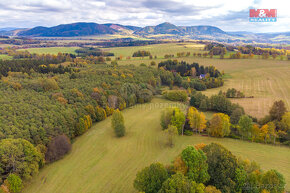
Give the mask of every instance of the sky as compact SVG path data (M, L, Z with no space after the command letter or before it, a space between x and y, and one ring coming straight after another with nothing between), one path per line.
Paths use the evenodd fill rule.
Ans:
M212 25L220 28L225 31L239 31L262 32L281 32L290 31L290 0L102 0L104 1L96 0L0 0L0 28L11 27L29 28L37 26L46 26L48 27L63 24L78 22L115 23L126 25L144 26L155 25L165 22L169 22L179 26ZM277 9L278 18L276 22L253 23L249 21L249 8L262 9Z

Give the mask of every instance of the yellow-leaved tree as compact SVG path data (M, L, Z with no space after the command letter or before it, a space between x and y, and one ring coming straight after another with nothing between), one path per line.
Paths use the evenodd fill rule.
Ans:
M187 116L190 126L192 129L192 130L200 133L201 132L206 128L206 122L207 122L205 118L205 115L201 112L200 114L197 109L193 107L190 107L188 110L188 114Z

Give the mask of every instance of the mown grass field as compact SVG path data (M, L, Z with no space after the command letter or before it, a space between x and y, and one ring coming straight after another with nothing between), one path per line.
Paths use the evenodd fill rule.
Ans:
M0 54L0 59L5 60L13 59L12 58L12 56L4 55L5 54Z
M67 53L76 54L75 51L75 50L79 48L77 47L46 47L42 48L33 48L23 49L19 49L19 51L24 51L26 50L30 52L30 53L43 54L58 54L59 52L63 53Z
M209 65L213 65L221 71L225 71L225 86L215 89L210 89L204 92L205 94L210 95L218 93L221 90L225 91L229 88L235 88L245 93L246 96L254 96L254 98L237 99L233 100L243 106L248 114L260 118L268 114L269 109L275 100L283 100L290 111L290 62L284 60L282 61L277 58L274 60L271 58L267 60L261 59L235 59L203 58L191 56L193 52L198 53L202 53L203 45L192 43L181 43L179 44L174 43L170 44L164 44L152 45L137 47L130 47L112 48L107 50L113 52L117 56L123 55L123 60L117 62L121 65L128 64L140 65L142 62L149 66L152 61L156 61L157 65L160 61L168 60L163 58L165 54L175 54L178 52L192 52L190 57L173 58L182 61L186 61L190 63L196 62L202 65L208 66ZM129 60L126 59L127 56L132 56L133 52L139 50L149 50L153 56L157 55L157 59L149 59L148 57L140 58L132 58Z
M38 176L34 177L24 190L25 193L50 193L54 192L61 193L78 193L82 192L93 193L124 193L137 192L133 187L133 181L138 171L147 166L153 162L160 162L168 165L181 151L185 147L192 144L217 142L223 145L232 151L235 155L240 156L245 159L254 160L261 164L263 169L268 169L272 168L276 169L285 176L288 185L287 189L290 190L290 175L289 171L290 165L290 153L289 148L262 144L253 143L230 139L220 139L201 136L178 136L174 149L166 146L164 137L159 120L162 109L170 105L180 105L177 103L171 102L161 99L155 98L151 103L135 106L130 109L123 110L127 132L126 137L120 138L116 138L111 128L111 117L105 120L96 124L86 133L77 139L73 145L72 152L63 159L47 166L41 170Z

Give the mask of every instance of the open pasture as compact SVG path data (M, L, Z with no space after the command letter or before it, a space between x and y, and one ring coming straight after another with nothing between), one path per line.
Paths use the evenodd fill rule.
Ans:
M180 104L162 99L155 98L151 103L141 105L137 105L123 111L127 133L125 137L121 138L116 138L111 128L111 117L105 120L96 124L86 133L77 139L73 145L72 152L63 159L47 166L40 171L39 175L34 177L31 182L24 191L26 193L52 193L50 192L65 193L94 192L95 193L124 193L137 192L133 187L133 181L138 171L153 162L160 162L168 165L187 145L216 142L223 145L233 152L236 156L240 156L244 159L254 160L260 164L264 170L272 168L276 169L284 175L288 185L287 189L289 190L290 179L290 175L288 171L290 155L289 148L248 142L224 138L221 139L197 135L191 136L178 136L175 147L171 148L165 145L164 135L160 125L160 117L162 109L168 106L179 106Z
M275 59L244 59L228 59L210 58L196 57L192 56L192 52L199 53L205 52L203 50L203 45L192 43L181 43L179 44L174 43L170 44L162 44L143 46L114 48L108 49L117 56L123 55L123 59L117 63L120 65L130 64L139 65L143 63L149 66L152 60L158 63L168 59L164 59L164 54L175 54L178 52L190 52L191 56L187 57L173 58L179 61L185 61L189 63L197 62L198 63L205 66L214 65L216 68L225 73L225 85L222 87L214 89L209 89L203 92L208 95L216 94L221 90L225 91L229 88L235 88L245 93L246 96L252 96L255 98L234 99L233 101L242 105L245 109L247 113L258 118L265 116L268 112L270 107L275 100L284 100L285 103L288 109L290 109L290 61ZM126 56L132 56L133 52L139 50L143 50L150 51L153 57L153 59L149 59L148 57L126 59ZM154 59L155 54L158 59Z

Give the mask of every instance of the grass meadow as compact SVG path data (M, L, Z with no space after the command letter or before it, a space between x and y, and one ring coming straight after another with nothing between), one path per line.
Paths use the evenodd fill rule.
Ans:
M54 192L61 193L78 193L83 192L106 193L133 193L137 192L133 187L133 181L138 171L147 166L153 162L160 162L164 164L168 164L188 145L216 142L222 144L230 150L236 155L245 159L254 160L260 164L262 168L266 170L272 168L276 169L284 175L288 185L286 190L290 190L290 175L289 171L290 165L290 153L289 148L248 142L225 138L214 138L197 135L191 136L178 136L176 140L176 145L172 148L166 146L164 135L161 129L160 122L161 110L168 106L179 106L184 107L180 104L155 97L152 102L147 104L137 105L123 111L127 133L125 137L121 138L116 138L111 127L111 117L94 125L89 131L77 139L73 145L72 152L61 160L46 166L42 169L38 175L34 177L24 190L25 193L50 193Z
M77 47L47 47L43 48L33 48L23 49L19 49L19 51L24 51L26 50L30 52L30 53L43 54L58 54L59 52L63 53L67 53L76 54L75 51L75 50L79 48Z
M143 63L149 66L152 60L158 63L168 59L164 59L164 54L175 54L178 52L191 52L191 56L188 57L172 58L181 61L186 61L190 63L196 62L204 66L213 65L225 74L225 85L222 87L214 89L209 89L203 93L210 96L217 93L221 90L225 91L229 88L235 88L245 93L246 96L254 96L254 98L234 99L233 101L242 105L245 109L247 113L258 118L261 118L269 113L269 109L275 100L283 100L289 110L290 108L290 62L285 60L281 60L277 58L275 60L271 58L266 60L257 58L251 59L225 59L196 57L192 56L192 52L199 53L203 53L203 47L204 45L192 43L181 43L179 44L173 43L171 44L161 44L136 47L129 47L111 48L106 50L113 52L117 56L123 55L123 60L117 62L120 65L130 64L139 65ZM132 56L133 52L139 50L149 50L153 56L157 56L157 59L149 59L149 57L125 59L128 56Z

